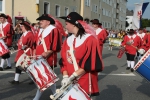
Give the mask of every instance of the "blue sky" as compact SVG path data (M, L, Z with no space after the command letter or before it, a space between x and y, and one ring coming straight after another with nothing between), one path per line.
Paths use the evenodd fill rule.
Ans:
M128 0L127 4L127 8L130 10L134 10L134 3L139 3L143 1L146 2L150 2L150 0ZM149 13L150 7L150 3L147 7L147 8L144 13L143 16L143 18L147 18L150 19L150 11Z

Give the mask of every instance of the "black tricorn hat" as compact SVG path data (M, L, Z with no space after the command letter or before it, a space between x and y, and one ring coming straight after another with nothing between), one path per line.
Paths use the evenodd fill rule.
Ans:
M133 33L136 32L132 29L131 29L127 32L129 33Z
M51 24L55 24L55 22L53 18L51 18L48 14L44 14L42 15L38 18L35 20L46 20L50 21Z
M1 13L0 16L1 17L3 17L7 19L8 18L5 14Z
M143 30L143 28L139 28L139 30Z
M31 29L30 23L26 21L23 22L19 24L26 26L24 27L27 27Z
M101 26L102 25L99 21L98 19L94 19L89 22L92 22L92 24L96 24Z
M79 27L79 25L77 21L80 20L84 21L83 20L83 17L76 12L71 12L68 16L64 16L60 17L59 18L63 19L68 22L78 27Z

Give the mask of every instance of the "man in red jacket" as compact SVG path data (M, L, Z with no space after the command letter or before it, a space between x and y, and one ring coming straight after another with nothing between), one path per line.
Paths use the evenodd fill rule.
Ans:
M98 19L94 19L92 20L91 20L93 28L95 29L97 37L98 37L99 43L101 50L100 48L101 51L101 53L102 55L103 45L104 44L106 39L108 35L105 29L102 28L102 24L98 22L100 21Z
M129 66L125 69L129 70L131 67L131 72L135 71L133 69L135 62L134 60L137 50L141 47L142 43L141 39L138 35L134 34L134 30L133 29L129 29L131 30L127 33L129 34L125 36L123 41L122 44L122 48L124 48L126 52L127 60L127 66Z
M13 28L11 24L7 22L7 18L9 18L4 14L0 14L0 23L1 21L0 27L1 31L0 32L0 38L4 40L5 43L9 48L12 44L12 35L14 31L13 32ZM10 56L10 54L8 53L4 55L3 55L1 60L0 71L3 71L3 68L5 60L7 61L7 67L4 69L11 69Z
M141 27L137 33L137 35L141 38L142 42L142 47L147 45L148 37L148 36ZM143 55L144 54L140 54L138 51L137 53L137 57L139 61L140 59Z

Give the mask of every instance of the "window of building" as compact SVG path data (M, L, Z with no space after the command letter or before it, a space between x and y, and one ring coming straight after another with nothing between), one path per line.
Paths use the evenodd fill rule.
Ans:
M109 4L109 0L107 0L107 4Z
M2 10L2 6L3 0L0 0L0 12L2 12L3 8Z
M90 0L85 0L85 4L86 6L90 6Z
M116 3L114 3L114 8L116 8Z
M106 9L106 16L108 16L108 11Z
M116 18L116 14L114 14L114 18Z
M105 28L107 28L107 22L105 22Z
M98 11L98 7L99 6L95 5L95 10L96 14Z
M99 0L99 7L101 10L101 0Z
M57 18L58 17L60 16L60 6L58 5L56 5L55 12L56 10L55 14Z
M65 15L66 17L69 13L69 8L65 7Z
M102 9L103 13L104 16L105 14L105 9Z
M112 0L110 0L110 3L109 3L112 7Z
M111 17L111 12L109 10L109 17Z
M44 14L49 14L50 4L48 2L44 2Z
M101 17L101 16L99 13L99 21Z

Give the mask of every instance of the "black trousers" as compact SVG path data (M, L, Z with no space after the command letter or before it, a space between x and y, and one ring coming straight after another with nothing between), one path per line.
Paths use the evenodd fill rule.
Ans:
M0 57L2 57L2 59L4 59L10 58L10 53L8 53L6 54Z
M134 61L135 55L134 55L127 53L126 54L127 60L130 61Z
M16 73L21 74L22 70L20 70L17 66L16 68Z

